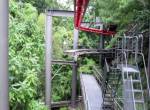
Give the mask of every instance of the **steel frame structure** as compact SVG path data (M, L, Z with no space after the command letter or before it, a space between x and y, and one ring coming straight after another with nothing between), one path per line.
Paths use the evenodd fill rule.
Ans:
M67 65L73 65L71 66L76 65L77 65L76 62L72 61L68 61L58 60L52 60L52 64L57 64L62 65L60 64Z
M9 80L8 82L8 21L9 23L8 18L9 18L8 9L8 0L0 0L0 110L9 110L9 102L8 87L9 87L8 84Z
M149 51L148 51L148 67L147 66L148 70L147 71L148 71L148 76L149 76L149 86L150 86L150 23L149 23ZM149 87L150 88L150 87Z
M136 36L128 36L124 35L120 40L119 38L118 47L116 48L117 52L117 64L121 64L119 68L127 68L124 70L125 69L121 69L122 71L122 78L124 83L123 86L124 92L123 90L124 96L125 97L127 98L123 100L125 105L124 109L126 108L128 110L132 109L137 110L137 103L143 104L143 105L142 109L145 110L145 103L143 94L143 90L141 78L141 73L138 66L138 58L139 56L142 57L142 61L140 62L143 62L145 75L147 87L147 97L149 97L150 95L149 81L148 77L148 73L147 73L145 61L144 56L142 52L143 52L143 36L140 34ZM141 99L136 99L135 93L136 95L137 93L137 92L142 94L141 97ZM136 83L140 88L136 88L133 85ZM135 72L137 76L138 74L138 79L134 78ZM132 71L128 68L132 68L133 69ZM131 61L128 61L129 57ZM127 88L130 91L126 91ZM128 107L125 106L128 105ZM129 100L130 102L127 101Z
M71 107L74 108L76 107L76 92L77 86L76 88L77 84L77 66L76 61L67 62L65 61L53 61L52 58L52 38L53 40L52 35L53 37L52 32L52 18L55 17L74 17L74 13L73 11L59 10L48 10L46 13L46 20L45 35L45 39L46 45L45 45L46 50L45 59L45 103L49 109L50 110L52 106L51 105L51 81L52 75L51 77L52 71L52 64L56 63L59 64L68 64L73 66L72 84L72 88L71 103ZM78 45L78 30L74 29L74 43L73 45L74 49L77 49Z
M53 16L72 17L74 16L74 12L70 11L58 10L48 10L46 16L46 39L45 37L46 45L46 57L45 67L46 69L45 74L46 78L45 76L46 89L45 87L46 95L46 104L50 110L51 108L51 65L55 63L58 64L68 64L73 66L72 86L72 98L70 103L70 101L66 102L61 102L67 104L71 103L72 107L75 107L76 101L76 91L77 71L77 65L76 60L72 61L67 61L69 62L63 61L53 61L52 58L52 18ZM8 82L8 0L1 0L0 3L0 40L1 38L0 43L0 110L9 110L9 105L8 84L9 80ZM80 30L86 31L99 33L105 35L111 35L115 34L114 32L96 29L82 27L81 24L82 20L86 10L89 0L75 0L75 27ZM75 50L76 49L78 48L77 42L78 44L78 30L75 29L74 32L74 42L73 46ZM138 53L136 51L132 51L133 55L135 52L135 60L136 58ZM128 52L131 52L127 50L125 50ZM124 51L123 48L121 51ZM149 89L149 85L148 86L148 91ZM132 83L132 79L131 77L131 81ZM57 106L57 102L56 105L53 106ZM146 82L149 84L148 81ZM120 51L119 49L117 50ZM146 68L145 71L146 73Z

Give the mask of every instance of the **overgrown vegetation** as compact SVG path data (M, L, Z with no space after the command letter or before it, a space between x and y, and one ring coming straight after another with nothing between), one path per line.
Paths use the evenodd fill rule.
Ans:
M21 3L20 0L10 0L10 4L9 33L9 70L10 78L9 76L10 86L10 106L11 110L46 110L46 107L44 105L44 59L45 47L44 40L45 16L44 12L46 8L61 9L68 9L69 6L63 6L54 0L23 0ZM150 0L101 0L93 1L91 0L92 11L86 19L89 20L93 13L95 13L95 16L99 16L103 22L108 23L114 23L118 25L117 36L120 36L122 33L127 31L131 25L138 23L142 24L139 30L140 32L147 31L149 27L150 15ZM70 60L71 58L66 55L62 52L67 49L71 49L73 40L73 19L69 18L54 18L53 27L54 40L53 41L53 59L66 59ZM70 88L71 81L71 77L72 71L70 66L62 67L54 64L53 69L53 87L52 94L53 101L65 100L70 99L70 95L71 87ZM80 32L79 41L79 48L98 48L99 36L91 33ZM91 73L91 66L96 64L98 62L98 58L89 56L84 58L80 58L78 62L81 62L81 67L79 68L79 72ZM145 55L147 58L148 46L148 41L146 38L145 43ZM112 47L116 40L117 39L113 39L107 46L108 48ZM72 1L68 0L68 4L72 4ZM61 68L61 72L57 71Z

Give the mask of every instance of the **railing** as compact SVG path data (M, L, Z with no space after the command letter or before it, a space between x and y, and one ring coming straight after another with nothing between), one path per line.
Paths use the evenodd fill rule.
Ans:
M106 81L102 81L105 79L104 78L102 75L102 73L100 73L100 71L95 67L97 66L93 66L93 72L94 74L101 83L101 84L102 86L106 86L105 84L102 84L104 82ZM114 105L115 110L123 110L123 109L116 99L114 98L113 97ZM112 91L111 92L112 94L113 90L109 84L108 85L107 84L108 89ZM106 66L107 70L108 71L109 71L109 67L107 62L105 59L106 63L107 67ZM124 102L120 100L121 104L122 103ZM103 89L106 89L106 87L103 87ZM118 97L117 97L117 99L122 99ZM98 74L98 75L97 76L97 74ZM100 76L100 77L99 78L99 76Z
M125 36L125 34L123 40L125 38L125 42L128 42L126 40L129 39L136 39L136 50L131 49L133 50L127 49L121 49L119 50L125 51L124 53L126 58L127 57L126 54L125 52L129 52L136 54L135 55L135 62L137 66L137 55L141 55L142 57L143 62L144 66L145 76L146 76L147 88L149 96L150 96L150 88L148 75L147 71L146 66L144 55L145 54L141 53L143 50L143 36L141 33L139 36L135 36L129 37L131 36ZM138 47L139 40L141 37L140 49L137 49ZM127 59L125 60L127 61ZM127 62L125 63L127 64Z
M143 64L144 64L144 68L146 79L147 87L149 98L150 96L150 87L149 83L148 72L147 72L145 60L144 55L143 53L136 53L141 56L142 56Z
M109 72L110 70L109 71L109 66L107 62L106 57L105 59L106 71Z
M85 93L86 90L85 90L85 87L84 86L82 86L83 92L82 93L83 94L83 97L85 101L84 101L84 105L86 110L90 110L89 108L91 108L89 107L89 104L86 98L86 94ZM81 83L83 85L83 81L81 80ZM82 78L79 78L82 79ZM81 77L81 76L80 76Z
M115 110L123 110L123 107L120 106L120 104L117 101L116 99L114 99L114 102L116 106L115 106ZM117 106L117 107L116 107Z
M133 106L135 110L136 110L135 98L133 97L135 97L134 94L133 90L134 88L132 83L133 81L132 77L131 75L129 79L130 79L131 86L131 90L133 102Z
M143 53L139 53L142 57L143 58L144 68L146 77L147 83L147 87L149 95L150 98L150 88L148 75L147 71L146 66L144 55Z
M120 51L124 52L123 55L124 53L125 62L127 67L127 58L128 60L127 56L129 52L131 54L129 55L134 55L134 58L136 58L132 60L136 61L133 63L136 63L137 68L138 66L137 60L138 56L138 55L142 56L142 60L144 67L145 74L147 86L148 95L150 98L150 88L148 75L147 71L146 66L144 55L142 52L143 50L143 36L141 33L140 35L131 37L129 36L124 36L124 38L122 38L122 46L123 44L122 48L118 48L117 50L119 50L116 52ZM127 39L131 39L132 44L131 48L129 46L128 48L126 43L131 41L127 41ZM118 52L117 54L117 60L118 58ZM125 41L125 42L123 41L124 39ZM135 45L133 45L134 42ZM125 47L124 45L125 43Z

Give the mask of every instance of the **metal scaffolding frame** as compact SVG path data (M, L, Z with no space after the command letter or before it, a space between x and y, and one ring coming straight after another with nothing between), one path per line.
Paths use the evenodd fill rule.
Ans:
M0 110L9 110L9 102L8 87L9 87L8 84L8 14L9 16L8 11L8 0L0 0Z
M51 107L51 80L52 68L51 68L53 63L69 64L70 66L70 63L73 67L72 84L72 90L71 103L71 107L75 108L76 106L76 99L77 95L76 97L77 81L77 66L76 61L71 62L57 61L53 61L52 58L52 38L53 40L52 35L53 37L52 32L52 18L55 17L74 17L74 13L73 11L57 10L48 10L46 13L46 26L45 37L46 47L45 64L45 86L46 84L45 89L45 102L48 108L51 109L52 105ZM76 49L77 49L78 45L78 30L74 29L74 39L73 48Z
M46 13L46 19L45 38L46 45L45 46L46 50L45 59L45 86L46 84L45 91L45 102L49 109L51 109L52 105L51 104L51 77L52 67L51 69L52 64L62 64L71 65L73 66L72 85L72 94L71 101L66 102L56 103L52 106L58 106L65 103L68 106L71 102L71 107L75 108L76 107L76 103L77 95L76 97L77 83L77 62L76 57L75 55L73 61L68 61L52 60L52 18L53 16L72 17L74 16L74 12L72 11L58 10L48 10ZM0 40L0 90L0 110L9 110L9 97L8 92L9 88L8 71L8 14L8 0L1 0L0 3ZM128 106L129 109L134 108L132 109L136 110L136 103L142 103L143 105L143 109L145 110L144 98L143 94L141 77L140 75L140 71L135 71L132 73L138 73L139 77L139 79L135 79L133 78L134 76L129 75L129 71L131 74L132 70L137 70L131 66L130 71L127 69L125 70L121 70L124 83L124 89L129 89L130 93L128 93L124 91L126 97L131 96L133 96L128 98L134 103L134 107L130 102L129 108ZM146 67L145 62L145 60L141 50L140 49L138 44L138 40L134 42L133 40L132 42L132 46L130 47L128 47L129 40L134 38L139 39L138 37L142 37L140 36L132 36L132 38L128 37L129 36L124 36L122 41L121 42L121 47L117 48L118 55L117 56L119 60L119 61L117 59L117 65L120 60L121 64L121 68L123 69L123 67L128 68L127 61L129 53L133 54L134 59L136 63L135 63L138 69L137 62L137 60L138 54L142 56L144 64L144 67ZM109 52L106 50L101 46L101 52L93 50L92 51L86 50L79 51L77 52L78 55L95 53L99 54L101 54L104 52L112 53L114 52ZM77 49L78 47L78 30L74 29L74 38L73 49ZM142 93L142 97L140 100L136 100L134 96L135 92L140 92ZM136 89L133 87L133 83L138 81L139 83L140 81L140 88ZM146 68L145 69L145 74L147 79L148 93L150 89L149 87L149 83L148 76ZM104 84L104 86L106 86L110 89L111 89L110 85L108 84ZM107 69L110 69L109 65L106 63ZM106 81L105 79L104 83L108 83L107 79ZM111 91L110 95L112 95L112 90L109 91ZM78 54L78 52L81 53L83 54ZM118 65L117 69L120 67ZM102 76L101 76L103 80L104 80ZM115 104L115 100L113 100L114 102ZM128 74L125 76L123 75ZM134 47L132 48L133 45ZM133 98L132 100L130 99Z
M149 45L148 58L148 68L147 66L148 70L149 81L149 85L150 85L150 22L149 24ZM149 87L149 88L150 88L150 87Z

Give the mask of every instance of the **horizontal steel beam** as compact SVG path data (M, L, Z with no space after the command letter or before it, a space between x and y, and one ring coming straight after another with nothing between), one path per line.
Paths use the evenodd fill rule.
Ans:
M66 107L67 107L71 105L71 101L69 100L70 101L65 101L53 102L51 103L52 107L53 108ZM79 97L76 101L76 103L80 103L82 101L82 97Z
M114 49L78 49L74 50L68 50L64 52L73 56L78 56L88 54L95 54L95 55L99 54L103 54L114 53Z
M47 13L47 15L51 16L60 17L74 17L74 11L60 10L48 10Z
M54 60L53 59L52 64L58 64L62 65L60 64L67 65L77 65L77 63L73 61L68 61L58 60Z

